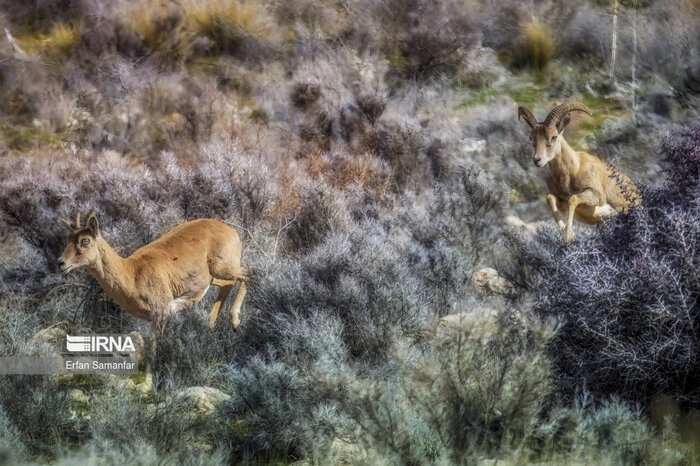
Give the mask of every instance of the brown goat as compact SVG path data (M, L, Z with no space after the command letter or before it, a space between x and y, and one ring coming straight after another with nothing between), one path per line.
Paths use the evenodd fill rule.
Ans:
M217 298L210 312L210 324L213 329L220 309L236 283L240 280L240 287L229 315L234 329L239 325L239 311L246 293L247 272L240 266L242 247L238 234L234 229L220 221L209 219L199 219L179 225L155 241L140 248L127 258L120 257L101 235L97 218L92 213L83 227L78 213L75 226L63 220L69 231L68 243L58 262L61 272L65 274L78 268L86 267L107 294L128 313L135 317L153 322L159 328L168 314L191 307L201 299L212 284L221 287Z
M549 163L548 190L547 202L567 244L574 240L573 219L590 224L598 224L602 218L622 212L626 212L628 208L641 202L639 191L629 178L595 156L581 151L574 151L565 140L562 133L570 121L570 112L582 112L590 116L592 112L580 102L568 102L557 106L552 110L543 122L538 122L530 110L522 106L518 108L518 119L522 117L531 128L530 138L533 144L534 152L533 161L538 168ZM559 216L559 212L566 212L566 224Z

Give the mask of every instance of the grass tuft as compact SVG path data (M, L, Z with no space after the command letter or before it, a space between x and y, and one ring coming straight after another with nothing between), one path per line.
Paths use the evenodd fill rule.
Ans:
M249 39L266 43L276 38L277 27L263 4L257 0L239 1L211 0L193 1L184 5L186 15L189 20L193 32L197 35L209 38L217 51L236 55Z
M81 23L66 24L64 23L56 23L47 32L39 34L28 34L18 38L18 42L21 48L30 54L40 54L52 62L59 64L64 63L69 57L74 46L79 40L83 31L83 27Z
M535 18L523 25L522 30L527 55L529 63L538 73L542 73L547 69L548 65L554 54L554 45L553 40L546 27L539 19Z

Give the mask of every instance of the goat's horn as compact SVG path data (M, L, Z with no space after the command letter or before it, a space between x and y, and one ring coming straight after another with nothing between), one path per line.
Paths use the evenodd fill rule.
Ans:
M80 213L77 213L76 218L76 229L82 228L81 227L81 217Z
M70 230L72 230L72 226L71 226L70 222L65 219L61 219L61 221L65 227L69 229Z
M518 107L518 118L519 120L522 116L531 128L533 127L538 123L536 118L534 116L530 110L523 106L519 106L521 107Z
M591 111L586 106L579 102L573 101L566 102L557 106L553 109L551 111L544 121L544 125L548 127L553 127L557 125L564 116L573 111L579 111L585 113L590 116L592 115Z

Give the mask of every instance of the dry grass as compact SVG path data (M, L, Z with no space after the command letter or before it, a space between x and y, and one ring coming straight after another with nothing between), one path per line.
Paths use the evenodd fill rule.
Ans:
M208 37L220 51L235 52L242 44L245 37L250 37L262 42L272 41L277 38L278 27L262 2L256 0L240 1L212 0L193 0L184 5L185 14L188 20L189 27L196 35Z
M168 3L158 0L137 3L125 19L128 26L141 41L143 45L152 51L158 51L177 58L187 57L191 51L192 43L198 38L208 38L211 42L210 52L234 54L249 45L251 40L266 43L278 39L278 29L273 18L262 2L256 0L242 1L210 0L188 0L182 4Z
M528 61L537 72L543 72L547 67L554 54L554 45L553 40L546 27L539 19L535 18L523 25L522 29Z
M153 2L146 2L137 6L132 10L130 15L126 18L129 22L132 30L140 37L145 45L151 48L157 48L160 44L161 39L159 32L158 25L167 19L168 9L164 4Z
M181 7L174 3L167 3L157 0L152 0L136 4L124 19L128 28L140 39L143 46L150 50L164 54L177 61L183 59L188 56L190 50L192 35L184 29L184 13Z
M311 31L319 31L328 36L337 37L354 25L348 13L349 6L341 2L309 0L272 0L267 3L269 9L274 12L279 23L292 25L297 22L296 28L301 28ZM290 31L290 35L296 35L296 31Z
M57 23L46 32L38 35L30 34L18 38L18 43L22 49L31 54L39 54L49 61L58 64L65 62L69 56L73 47L80 38L83 30L82 23L71 24Z
M306 172L313 178L322 177L326 183L340 189L344 189L353 184L358 184L365 190L370 190L380 193L386 193L390 191L392 186L391 179L391 169L387 164L368 152L356 154L337 154L333 156L329 156L317 151L312 151L306 159Z

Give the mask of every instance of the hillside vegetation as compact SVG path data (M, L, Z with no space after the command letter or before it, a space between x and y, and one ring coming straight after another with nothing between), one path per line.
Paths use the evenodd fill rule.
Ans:
M66 244L59 220L96 211L104 237L124 257L188 219L215 218L233 225L241 236L250 281L237 332L224 317L210 331L207 314L217 294L211 290L198 305L167 320L155 354L145 356L135 376L0 376L0 464L504 464L700 464L700 275L700 3L695 0L604 1L386 0L113 0L0 0L0 355L54 355L64 333L151 334L150 326L125 314L86 272L59 275L56 261ZM517 105L526 105L542 120L553 105L573 97L592 109L592 118L575 118L565 135L572 147L595 153L631 177L643 191L643 205L593 228L577 224L577 242L566 248L545 204L547 170L534 167L526 124L517 119Z

